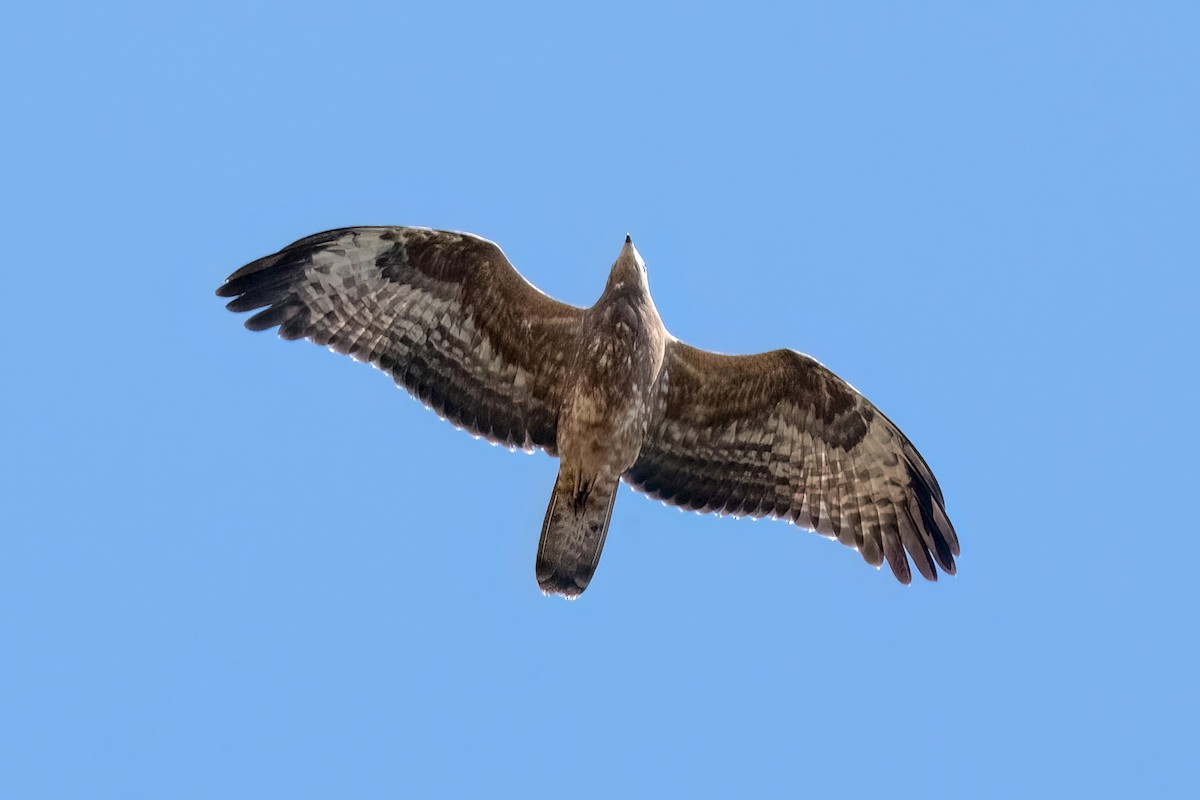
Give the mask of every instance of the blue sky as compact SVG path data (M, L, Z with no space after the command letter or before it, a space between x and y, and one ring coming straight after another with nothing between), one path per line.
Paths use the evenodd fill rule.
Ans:
M40 5L0 11L7 344L0 491L0 795L12 798L570 796L1194 796L1197 781L1196 422L1200 249L1200 15L1191 4L866 4L526 6L307 4ZM490 447L450 428L376 372L315 347L248 333L212 292L231 270L313 231L358 224L413 224L473 231L498 241L530 281L569 303L591 303L628 230L645 256L657 304L670 331L694 345L735 353L789 346L813 354L870 397L915 441L937 474L963 545L958 577L905 588L846 549L784 524L685 515L622 489L597 579L578 603L540 596L532 570L537 537L557 463Z

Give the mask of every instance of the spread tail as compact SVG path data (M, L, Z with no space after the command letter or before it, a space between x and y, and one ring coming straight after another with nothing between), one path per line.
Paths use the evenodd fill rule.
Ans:
M608 480L580 481L563 466L559 471L544 521L537 555L536 574L541 589L547 594L560 594L572 599L581 594L588 585L599 562L619 482L618 476Z

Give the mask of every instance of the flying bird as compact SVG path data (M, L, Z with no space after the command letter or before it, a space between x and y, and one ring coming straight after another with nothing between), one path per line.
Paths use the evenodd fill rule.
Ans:
M545 296L516 271L495 243L470 234L411 227L355 227L311 235L234 272L217 291L234 313L260 309L244 323L255 332L276 327L282 339L305 339L376 366L454 426L510 448L543 450L561 461L536 550L536 577L543 592L575 598L585 590L598 566L620 480L639 491L680 508L738 516L782 518L853 547L874 567L887 562L898 581L911 583L909 558L926 580L937 580L937 569L952 575L960 549L937 482L922 456L898 428L852 387L808 355L785 349L745 356L722 355L690 347L668 334L649 292L645 263L628 236L597 302L585 310Z

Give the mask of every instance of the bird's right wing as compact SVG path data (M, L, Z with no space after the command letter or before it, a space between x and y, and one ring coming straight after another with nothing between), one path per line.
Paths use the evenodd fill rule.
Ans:
M864 397L818 362L794 351L779 350L752 356L729 356L706 352L675 341L668 345L656 408L638 460L623 478L635 488L671 504L690 509L755 517L782 517L854 547L876 567L886 558L897 579L908 584L911 575L905 549L923 576L936 580L935 562L945 572L953 574L960 544L945 512L942 494L928 466L908 439Z
M473 235L406 227L365 227L334 230L304 238L233 273L216 293L233 299L227 307L235 312L264 309L247 320L246 327L257 331L277 326L284 339L305 338L381 368L437 413L472 433L511 447L556 449L557 416L562 400L564 371L569 367L583 311L545 296L518 274L496 244Z

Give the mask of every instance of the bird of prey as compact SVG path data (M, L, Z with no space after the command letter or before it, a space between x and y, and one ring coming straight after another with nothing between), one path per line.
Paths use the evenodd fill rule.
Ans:
M682 508L738 516L782 518L853 547L873 566L887 562L898 581L911 583L909 557L926 580L937 580L937 568L953 575L959 544L936 480L920 454L899 429L852 387L808 355L785 349L747 356L722 355L690 347L668 334L648 290L646 265L628 235L598 301L586 310L553 300L522 278L495 243L470 234L411 227L355 227L311 235L234 272L217 291L233 312L261 309L244 323L252 331L278 327L282 339L305 339L378 367L454 426L510 448L541 449L561 460L536 551L536 577L543 592L575 598L586 589L599 563L620 479L644 494Z

